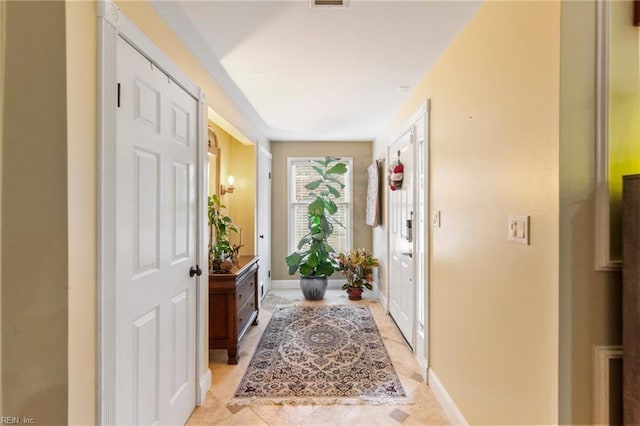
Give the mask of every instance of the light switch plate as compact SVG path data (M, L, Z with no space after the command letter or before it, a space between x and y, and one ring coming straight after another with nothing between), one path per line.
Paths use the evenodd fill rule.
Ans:
M530 216L524 216L510 215L508 222L508 241L515 243L526 245L530 245Z
M440 210L437 210L433 212L432 219L432 224L434 228L440 228L441 224Z

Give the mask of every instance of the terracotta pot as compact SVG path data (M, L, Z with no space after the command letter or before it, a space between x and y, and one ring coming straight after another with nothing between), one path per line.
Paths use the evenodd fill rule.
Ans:
M361 294L362 296L363 289L361 288L357 288L353 287L355 288L347 288L348 298L350 300L361 300L362 298Z

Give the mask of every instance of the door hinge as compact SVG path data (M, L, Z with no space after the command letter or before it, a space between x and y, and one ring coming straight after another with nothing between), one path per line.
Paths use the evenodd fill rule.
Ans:
M120 107L121 89L121 84L119 83L117 83L117 105L118 109Z
M270 180L272 178L272 174L273 173L269 172L268 177Z
M269 279L271 276L271 272L269 269L268 274Z

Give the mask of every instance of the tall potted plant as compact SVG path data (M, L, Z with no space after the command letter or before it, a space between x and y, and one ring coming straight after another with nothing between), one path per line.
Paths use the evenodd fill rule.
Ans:
M285 258L289 274L292 275L299 271L301 289L306 299L311 300L322 300L327 288L328 276L334 272L337 265L334 255L335 251L328 241L334 229L334 224L342 225L333 217L338 210L335 200L341 197L345 185L340 181L339 176L347 173L347 165L340 158L327 156L322 160L315 160L312 169L317 173L317 179L304 185L313 199L308 206L308 233L303 236L297 246L297 250Z

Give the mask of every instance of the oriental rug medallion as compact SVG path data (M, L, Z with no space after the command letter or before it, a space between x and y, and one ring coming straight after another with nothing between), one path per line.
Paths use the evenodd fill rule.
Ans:
M243 405L255 403L276 404L401 404L410 403L392 364L369 308L365 306L343 305L328 305L315 307L290 305L276 307L230 405Z

